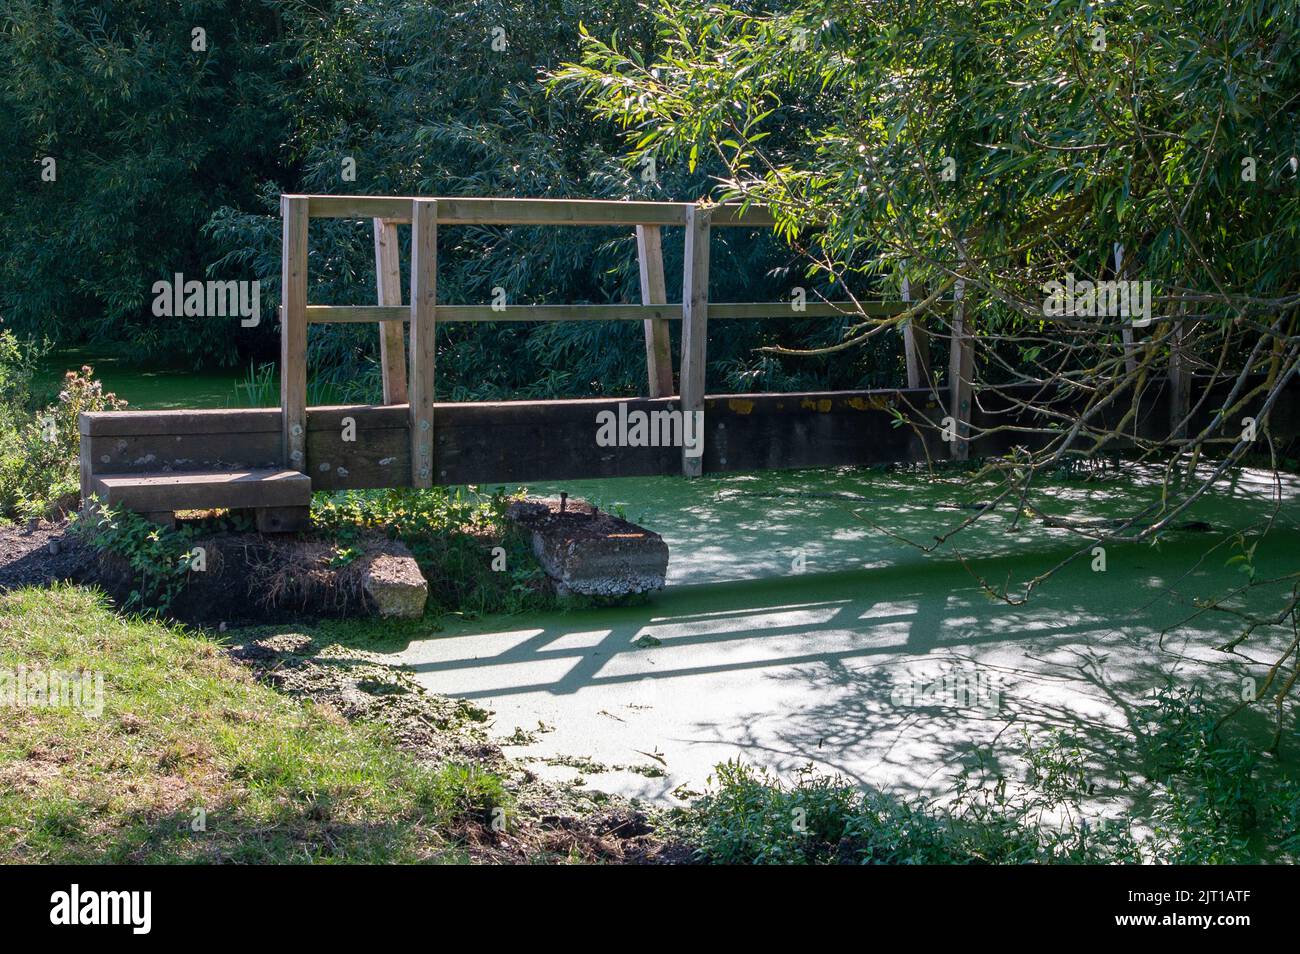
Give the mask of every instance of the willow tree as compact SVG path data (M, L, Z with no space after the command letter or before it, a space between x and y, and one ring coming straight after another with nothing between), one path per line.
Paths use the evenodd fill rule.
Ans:
M1150 540L1177 525L1189 507L1231 468L1248 459L1279 467L1270 425L1297 373L1300 290L1300 189L1297 185L1300 7L1289 0L1110 0L1106 2L1003 0L799 0L781 7L662 6L654 53L587 37L582 58L551 77L556 88L577 89L592 110L625 131L629 163L716 160L726 165L712 198L763 203L776 211L779 233L805 256L809 271L843 281L868 278L894 298L905 281L918 305L899 317L859 320L830 348L781 350L805 354L856 348L908 321L945 334L958 295L965 329L974 336L973 399L1022 408L1021 421L971 477L997 481L997 501L1016 505L1017 521L1034 516L1043 471L1121 444L1163 478L1160 499L1104 526L1064 523L1080 536L1075 560L1107 540ZM1298 568L1272 585L1284 593L1274 613L1245 614L1240 589L1206 601L1203 609L1241 614L1241 639L1265 625L1296 632ZM1172 408L1169 426L1154 432L1135 426L1157 393ZM1271 672L1266 692L1289 688L1296 639ZM1118 279L1152 291L1149 301L1105 301ZM1015 586L987 586L1009 602L1025 599L1049 572ZM1248 563L1253 552L1244 534L1238 559ZM987 516L979 510L954 530Z

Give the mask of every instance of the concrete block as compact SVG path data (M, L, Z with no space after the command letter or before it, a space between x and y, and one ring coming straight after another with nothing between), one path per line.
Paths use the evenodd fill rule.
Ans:
M668 547L660 535L597 509L585 501L569 499L562 506L561 501L530 498L512 505L509 516L521 527L531 533L533 550L546 573L554 581L559 593L614 597L658 591L664 586L669 556Z
M410 551L401 542L391 541L380 552L366 555L367 564L362 573L362 588L373 602L381 617L396 618L420 618L423 614L428 595L428 585Z

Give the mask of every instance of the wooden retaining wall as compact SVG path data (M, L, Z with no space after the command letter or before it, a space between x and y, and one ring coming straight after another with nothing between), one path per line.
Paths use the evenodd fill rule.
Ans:
M895 412L910 422L939 421L948 402L943 388L856 391L708 396L704 401L705 447L701 464L703 474L876 464L942 458L948 455L932 429L899 424ZM682 472L680 447L598 447L596 415L625 403L628 412L679 409L678 398L599 399L435 404L431 482L438 485L519 483L567 479L674 475ZM273 468L283 465L282 418L280 409L128 411L84 414L82 424L84 474L118 474ZM306 417L305 468L315 490L411 486L409 412L405 405L308 408ZM1024 432L1045 423L1014 407L1016 398L1043 397L1041 387L1006 388L1006 398L985 392L975 403L971 457L1001 454L1016 445L1041 446L1046 437ZM1165 383L1147 389L1132 433L1147 440L1164 437L1170 424ZM1300 385L1291 387L1271 414L1270 430L1276 437L1300 435ZM1194 433L1209 422L1209 411L1191 422ZM346 440L348 419L355 425L355 440ZM1071 408L1061 405L1062 424L1070 419ZM1226 429L1230 437L1240 432L1239 420ZM1105 418L1112 425L1122 412L1119 408ZM1122 449L1114 441L1105 450Z

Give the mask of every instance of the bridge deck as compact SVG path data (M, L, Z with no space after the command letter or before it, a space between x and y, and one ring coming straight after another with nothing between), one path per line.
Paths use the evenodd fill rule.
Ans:
M703 473L864 465L946 458L935 424L947 402L944 390L893 389L843 392L772 393L710 396L704 401ZM616 420L680 408L676 398L602 398L582 400L440 403L435 406L434 482L441 485L526 483L535 481L681 474L680 446L601 446L597 416L606 411ZM109 475L173 474L282 468L283 451L280 409L103 412L82 415L83 479L89 487ZM411 486L409 419L406 405L310 407L307 414L305 471L314 491ZM1051 435L1040 430L1048 424L1014 410L1018 388L1006 388L999 399L989 395L976 402L971 456L1001 454L1014 445L1041 446ZM1161 384L1145 393L1132 437L1160 440L1168 428L1168 404ZM1300 434L1298 387L1271 414L1270 428L1276 437ZM1042 401L1039 386L1022 386L1027 398L1031 390ZM1124 449L1115 441L1106 450Z
M280 409L82 414L81 488L84 499L99 490L146 487L154 510L227 506L231 483L211 478L233 472L294 470L305 475L312 490L470 484L514 484L535 481L829 467L997 455L1015 446L1041 447L1082 412L1077 392L1052 404L1052 388L1037 384L976 392L974 337L965 319L964 289L959 282L947 302L940 287L913 304L904 274L901 302L804 302L801 288L788 300L726 304L709 301L710 234L713 227L769 228L778 222L771 211L753 206L587 200L283 195ZM435 404L435 328L440 321L640 320L645 325L647 398ZM643 297L640 305L456 305L436 300L438 227L472 225L614 226L635 229ZM890 316L902 333L909 388L824 393L704 395L709 319L844 315ZM307 326L314 322L375 322L379 324L384 405L307 408ZM308 223L311 218L373 218L376 248L377 305L324 306L308 303ZM1110 451L1169 436L1170 420L1188 420L1188 433L1204 431L1221 402L1197 390L1176 347L1169 358L1169 376L1145 386L1124 434L1093 450ZM932 390L926 315L950 304L948 389ZM681 225L684 236L681 304L667 303L660 228ZM302 511L245 480L237 489L260 509L259 523L288 526L303 520ZM1267 429L1276 436L1297 434L1295 387L1268 415ZM403 305L397 223L410 223L411 243L409 300ZM681 352L675 390L668 321L681 322ZM1126 411L1122 398L1095 426L1113 429ZM1223 421L1217 439L1235 445L1242 422ZM690 425L702 419L702 450ZM939 424L950 423L948 443L941 442Z

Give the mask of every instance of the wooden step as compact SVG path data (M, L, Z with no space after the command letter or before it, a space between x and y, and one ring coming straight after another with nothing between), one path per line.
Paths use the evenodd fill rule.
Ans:
M280 508L309 506L311 497L311 480L307 475L291 469L254 469L250 470L120 474L101 474L93 476L93 491L107 506L121 506L142 513L219 508Z

